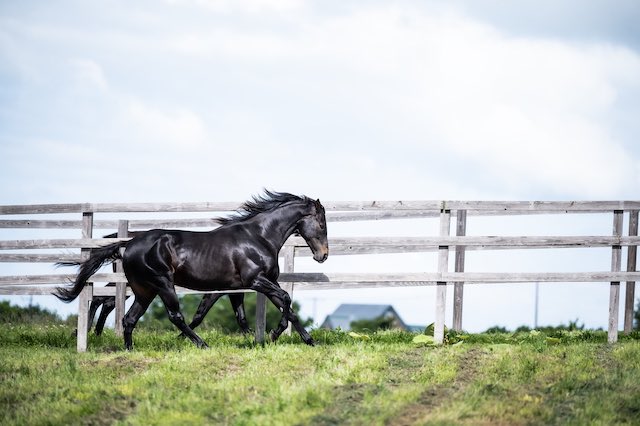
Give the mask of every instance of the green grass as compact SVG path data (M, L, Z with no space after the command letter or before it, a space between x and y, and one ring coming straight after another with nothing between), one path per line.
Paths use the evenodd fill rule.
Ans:
M616 345L607 345L605 333L587 331L544 333L449 335L450 345L439 347L414 345L413 334L389 331L354 337L344 332L313 331L318 347L307 347L296 337L283 337L278 343L255 347L252 338L206 331L201 334L212 348L198 351L190 342L175 338L177 334L137 330L134 336L135 351L121 351L122 342L108 329L102 337L91 336L88 353L77 354L72 329L66 326L0 325L0 424L163 424L298 425L525 424L600 424L637 423L640 413L640 342L637 335L626 337Z

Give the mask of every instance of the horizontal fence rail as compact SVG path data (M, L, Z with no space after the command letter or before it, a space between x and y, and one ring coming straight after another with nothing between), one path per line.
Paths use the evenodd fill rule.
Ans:
M462 282L470 284L491 283L522 283L545 282L598 282L621 281L638 281L640 277L640 272L617 272L602 271L598 272L568 272L546 273L537 272L523 273L466 272L428 273L281 273L278 280L281 283L291 282L296 284L296 288L302 290L311 290L345 288L383 287L391 283L398 285L413 283L417 285L431 285L441 282ZM74 280L75 274L46 274L44 275L27 275L0 276L0 289L5 286L38 285L53 285L68 284ZM124 273L97 273L92 276L92 282L127 282ZM203 294L207 291L198 291Z
M414 273L302 273L294 271L294 258L311 256L311 252L301 237L291 237L280 252L284 266L279 280L285 290L291 294L295 290L437 286L436 318L438 334L442 334L444 317L446 284L455 284L454 311L454 327L461 328L462 284L557 282L577 283L598 282L610 283L609 329L610 341L617 339L617 315L620 282L626 282L625 330L629 329L627 318L633 314L633 287L640 276L635 270L636 247L640 241L637 232L639 201L453 201L324 201L328 222L345 222L440 218L440 230L438 235L422 237L329 237L330 255L359 255L428 252L439 253L438 270ZM20 239L0 238L0 263L45 264L82 261L92 249L119 241L128 241L127 232L157 228L172 229L214 229L218 226L214 218L226 215L240 206L241 202L201 202L197 203L98 203L11 205L0 206L0 231L9 230L13 233L30 230L30 235L47 230L77 230L79 238ZM538 272L532 273L464 272L464 252L478 250L506 250L588 248L611 247L611 270L586 272ZM466 236L467 218L476 216L537 215L544 214L614 214L612 235L568 236ZM53 286L70 283L75 274L52 274L0 275L0 294L22 294L41 295L52 294ZM123 313L126 279L123 273L100 272L91 277L94 283L116 282L118 287L91 286L80 302L80 316L84 321L88 302L92 296L117 295L123 305L117 311ZM79 321L78 350L86 350L86 333ZM621 271L621 256L623 247L627 250L627 271ZM625 236L622 229L624 213L629 215L629 233ZM144 213L151 217L120 219L105 216L123 216ZM455 259L455 271L448 271L449 252ZM105 238L103 234L118 228L118 238ZM256 324L256 337L264 336L263 324ZM211 217L188 218L188 213L205 213ZM455 235L450 235L452 217L457 219ZM177 287L179 293L204 293ZM152 217L159 214L170 214L176 218ZM435 339L441 343L443 336L436 335Z
M330 238L329 243L332 253L347 254L354 251L371 254L379 250L397 250L402 253L407 249L413 251L429 251L445 246L454 249L458 246L480 249L484 248L503 249L536 248L564 248L624 246L637 246L640 242L640 237L634 236L525 236L521 237L501 236L465 236L461 237L366 237ZM130 240L132 238L96 238L92 239L54 239L32 240L0 240L0 250L75 248L84 248L88 249L97 248L117 242ZM293 246L297 249L307 249L307 245L301 237L291 237L284 246ZM309 251L301 250L300 254L310 255ZM4 261L4 255L0 253L0 261ZM9 254L5 256L14 256L17 254Z
M434 212L445 210L457 211L464 210L471 214L484 211L494 213L508 214L514 212L573 212L592 213L619 210L625 211L640 210L640 201L513 201L509 202L495 201L332 201L326 202L321 202L327 211L346 211L351 212L385 210L403 210L407 211L420 210ZM233 211L240 206L242 202L204 202L200 203L87 203L65 204L17 205L8 205L0 206L0 215L79 213L87 212L100 213L136 213L207 212L222 212Z

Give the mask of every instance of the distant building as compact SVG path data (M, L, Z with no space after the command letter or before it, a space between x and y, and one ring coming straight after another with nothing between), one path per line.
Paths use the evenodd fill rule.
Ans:
M374 320L381 317L392 320L392 328L398 328L406 330L413 330L416 326L407 326L395 310L392 305L364 304L342 304L331 314L327 316L320 328L325 328L334 329L339 328L343 330L350 330L352 321L369 320Z

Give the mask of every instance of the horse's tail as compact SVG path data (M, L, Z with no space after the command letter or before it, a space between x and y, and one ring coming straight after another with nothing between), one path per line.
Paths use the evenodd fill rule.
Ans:
M59 287L55 290L54 295L63 302L68 303L76 299L84 287L87 281L101 266L107 262L112 262L122 257L119 249L127 244L127 241L121 241L106 246L91 250L90 256L87 260L80 262L59 262L55 266L81 266L72 287Z

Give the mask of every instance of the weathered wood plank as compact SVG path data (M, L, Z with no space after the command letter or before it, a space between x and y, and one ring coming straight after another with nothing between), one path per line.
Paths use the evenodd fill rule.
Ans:
M525 211L532 212L541 211L550 212L567 211L582 212L589 211L640 210L640 201L631 200L627 201L485 201L429 200L425 201L415 200L405 201L336 201L322 202L326 209L335 211L400 210L425 210L437 212L443 209L451 210L486 211ZM153 212L212 212L231 211L238 208L243 202L203 202L181 203L171 202L167 203L86 203L64 204L4 205L0 205L0 215L71 213L91 212L100 213Z
M50 284L68 284L74 280L76 275L74 274L42 274L38 275L12 275L0 276L0 285L4 286L9 285L37 285L41 284L45 285ZM122 281L126 282L126 278L124 274L108 273L97 273L92 276L91 280L95 282L113 282Z
M45 263L68 262L81 261L82 259L81 254L47 254L15 253L0 253L0 263Z
M404 273L297 273L292 274L280 273L279 282L296 282L296 289L301 289L309 284L317 283L314 289L324 289L324 283L339 282L349 283L370 282L429 282L434 283L440 281L451 283L455 282L476 283L520 283L543 282L603 282L631 280L637 280L640 276L640 272L620 272L599 271L595 272L538 272L516 273L492 272L456 272L440 273L434 272Z
M338 247L342 249L361 246L371 247L394 246L404 246L409 247L413 246L436 247L444 246L487 247L508 247L512 248L525 247L543 247L547 248L560 247L604 247L616 245L628 246L640 244L640 237L634 236L443 236L413 237L407 236L405 237L364 237L330 238L329 243L333 253L333 248ZM307 245L301 237L292 237L285 244L303 248Z
M435 218L439 216L439 210L407 210L381 210L383 211L327 212L327 222L375 221L400 219ZM186 218L164 219L146 219L130 220L130 230L167 229L204 228L214 229L218 226L214 217L210 218ZM81 220L49 220L27 219L11 219L7 220L0 220L0 229L80 229L82 224ZM468 210L467 215L472 216L493 216L516 215L550 214L589 213L604 212L601 210L586 210L570 211L560 210L554 211L498 210L494 211L488 210ZM94 229L116 229L118 225L118 220L94 220ZM217 216L224 216L224 212L220 212ZM457 212L452 212L452 217L456 216Z
M615 343L618 339L618 326L619 306L620 284L620 280L611 280L610 285L609 314L608 329L608 339L609 343ZM621 261L622 249L620 245L616 245L612 247L611 269L612 274L621 270ZM613 235L618 236L622 234L623 220L623 210L615 210L613 216Z
M82 225L82 220L0 220L0 228L5 229L57 229L80 229Z
M143 230L161 228L165 229L182 228L214 228L219 226L213 218L185 218L183 219L152 219L130 220L130 228ZM77 229L81 228L81 220L0 220L0 228L4 228L27 229L31 228L36 229ZM94 220L94 229L117 229L119 220Z
M472 273L466 272L462 274L450 273L442 275L435 273L392 274L340 274L320 274L298 273L293 276L281 274L280 282L295 282L296 291L372 288L407 287L424 286L435 286L437 282L446 280L448 283L463 282L467 285L477 284L532 283L536 282L581 283L595 282L608 283L613 280L623 281L628 280L640 281L640 272L622 272L614 274L608 271L596 272L550 273ZM18 289L25 289L25 294L50 294L52 287L36 286L38 284L54 285L67 283L63 280L31 280L31 282L16 282L0 277L0 294L21 294ZM95 286L96 295L115 295L115 289ZM210 292L198 291L176 287L178 293L198 294ZM235 290L233 292L247 292L251 290ZM227 293L232 291L228 290L222 290L218 292ZM99 282L109 282L107 279ZM43 289L36 291L32 288Z
M597 247L604 247L616 245L627 246L640 244L640 237L636 236L521 236L517 237L509 236L457 236L455 237L367 237L335 238L328 240L333 254L356 254L380 252L387 250L405 250L413 251L417 250L438 249L442 246L464 246L469 249L484 248L514 249L532 247L540 248ZM119 241L126 241L131 238L81 238L79 239L41 239L19 240L0 240L0 250L19 250L69 248L96 248ZM303 249L307 246L302 238L294 237L287 241L285 246L292 245ZM299 254L304 255L309 252L302 250Z
M88 341L88 319L89 305L93 297L93 285L89 283L81 290L79 297L79 305L77 323L77 352L86 352Z
M585 211L600 211L605 212L615 210L625 210L638 209L640 206L640 201L632 201L516 201L512 202L496 201L443 201L442 209L459 210L501 210L506 212L511 211L572 211L576 212Z
M435 211L444 210L466 210L477 211L484 210L509 212L510 211L546 211L550 212L563 211L600 211L605 212L615 210L640 210L640 201L509 201L458 201L454 200L438 201L412 201L358 201L322 202L327 210L357 211L362 210L430 210Z
M442 273L432 272L408 273L281 273L279 279L280 283L291 282L296 283L296 289L301 289L311 283L317 289L323 289L326 283L339 282L349 284L363 282L371 283L418 282L430 282L434 283L440 281L449 283L462 282L467 284L490 283L560 282L600 282L623 281L640 281L640 272L620 272L598 271L596 272L560 272L556 273L540 272L516 273L490 272L454 272ZM0 286L56 285L61 284L69 284L76 276L72 274L54 274L52 275L22 275L0 276ZM109 282L126 281L124 274L114 273L97 273L90 279L94 282Z
M266 296L261 293L256 293L256 318L255 341L261 344L265 342L266 326Z
M79 297L77 335L77 352L86 352L88 341L88 329L89 305L93 298L93 282L88 282L81 291ZM82 212L82 239L91 239L93 230L93 221L94 217L93 212L87 211ZM81 248L81 257L84 259L88 259L90 255L90 250L86 248Z
M456 282L454 285L454 291L453 320L452 329L458 331L462 330L463 298L464 286L464 282ZM455 247L455 263L454 268L455 272L464 272L465 258L465 246L459 246L461 245ZM467 215L465 210L457 211L456 224L456 236L466 236L466 221Z
M0 214L8 215L31 214L77 213L85 212L102 213L152 212L207 212L230 211L236 210L243 202L197 202L185 203L167 202L165 203L86 203L64 204L44 204L22 205L0 205Z
M444 341L445 315L446 311L446 298L447 286L445 281L438 281L436 289L436 298L434 332L434 340L435 344L442 344ZM438 273L442 275L448 272L449 247L445 245L440 245L438 253ZM439 233L440 237L448 237L450 233L451 212L448 210L442 210L440 217L440 228Z
M0 295L34 295L51 296L55 288L51 286L35 285L30 286L0 286ZM208 291L206 292L187 289L180 287L176 287L176 292L180 294L197 294L218 293L245 292L243 293L252 292L252 290L214 291ZM93 296L108 296L115 297L115 287L97 286L94 285L93 290ZM132 295L132 291L128 288L126 293L127 297Z
M625 302L624 333L630 333L633 329L634 314L635 302L635 281L626 281ZM636 270L637 250L637 246L628 246L627 253L627 272L631 272ZM639 212L637 210L629 212L629 236L638 236L638 226Z
M115 306L114 330L116 335L122 338L124 334L123 319L125 315L125 304L127 283L120 281L116 283ZM128 227L129 225L127 220L120 220L118 226L118 230L117 234L118 238L128 238ZM124 273L123 265L121 260L117 260L114 264L115 273ZM124 248L120 248L120 254L124 254Z
M51 296L53 291L55 290L55 287L38 285L30 286L4 286L0 285L0 295L42 295Z
M0 249L43 249L66 248L84 248L88 249L101 247L119 241L126 241L131 238L122 239L118 238L81 238L79 239L68 239L16 240L0 240Z
M290 273L294 273L295 257L295 247L291 246L283 248L282 253L284 254L283 265L283 272ZM294 282L286 282L281 285L282 289L286 291L293 302L293 296ZM291 332L291 323L289 323L284 333L290 336Z
M359 237L330 239L329 243L333 254L364 253L372 253L378 250L392 249L397 250L436 249L442 246L454 247L460 245L470 249L477 248L509 248L514 249L531 247L541 248L596 247L640 245L640 237L636 236L523 236L519 237L507 236L457 236L455 237ZM126 241L131 238L82 238L79 239L0 240L0 250L14 250L72 248L96 248L119 241ZM303 248L308 247L302 238L294 237L286 242L285 246L293 246ZM302 250L300 254L306 253Z

